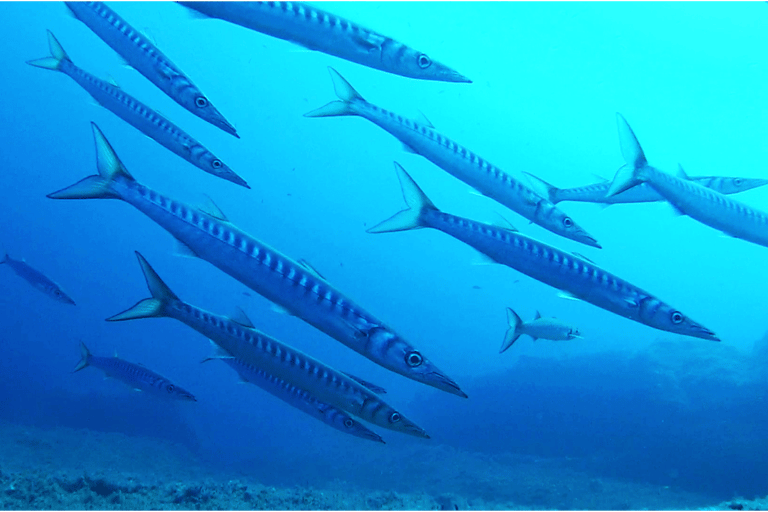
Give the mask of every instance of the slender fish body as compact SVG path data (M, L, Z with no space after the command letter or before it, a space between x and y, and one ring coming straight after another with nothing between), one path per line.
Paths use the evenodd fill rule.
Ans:
M194 1L179 3L205 17L218 18L268 35L299 44L311 50L316 50L376 69L411 78L451 82L472 82L468 78L440 63L433 60L427 55L390 38L307 4L299 2L226 2Z
M542 194L555 204L564 201L600 203L608 205L614 204L652 202L662 201L666 199L647 183L641 183L625 191L608 198L607 194L612 182L606 181L585 186L565 189L560 189L529 173L524 173L529 176ZM690 177L691 181L725 195L733 194L753 189L768 184L767 179L717 176L703 176L701 177Z
M380 397L354 380L307 355L255 329L246 316L238 320L210 313L182 301L171 291L141 255L137 253L152 298L143 300L128 310L108 319L112 321L159 317L170 317L182 322L207 337L222 350L216 357L227 359L233 358L306 391L320 400L382 427L420 437L428 437L424 431L385 403Z
M385 443L380 436L372 431L343 411L326 403L320 401L306 391L249 364L240 359L232 358L222 358L221 360L237 372L243 382L251 383L257 386L297 409L346 434L382 443Z
M107 377L114 378L126 384L136 391L144 391L157 396L186 401L198 401L191 393L176 385L164 377L148 369L142 365L129 362L117 357L103 357L93 356L81 341L81 359L74 369L73 373L81 370L86 367L91 366L104 372Z
M60 286L42 273L32 267L23 260L15 260L5 254L0 262L0 264L6 264L17 275L26 281L35 288L52 298L58 301L66 304L75 305L75 302L64 292Z
M649 293L606 271L584 258L560 250L524 235L512 229L492 226L442 212L436 208L402 167L395 164L408 208L367 231L374 233L398 231L425 227L437 229L465 243L499 263L506 265L535 279L608 311L654 328L670 332L706 339L719 341L714 333Z
M556 341L563 340L568 340L581 337L577 328L555 318L545 318L537 311L534 319L528 322L524 322L517 313L510 308L507 308L507 312L509 327L504 340L500 349L500 353L505 351L523 334L530 336L533 340L544 339Z
M343 295L306 264L296 262L237 228L217 208L209 214L162 195L136 182L124 167L99 129L93 124L96 142L98 175L89 177L72 186L47 196L56 199L115 198L127 202L149 217L179 240L190 253L207 261L283 308L385 368L412 379L460 396L466 396L455 383L391 328Z
M151 42L104 3L89 1L85 2L64 2L74 15L123 58L125 62L143 75L173 100L196 116L239 138L234 127L224 118L192 81Z
M612 196L643 182L647 183L662 196L680 213L691 217L728 235L768 247L768 214L701 185L689 179L681 167L676 177L649 165L639 143L630 126L621 115L617 113L617 117L622 153L627 164L617 172L608 194Z
M600 247L596 240L551 202L526 185L465 148L435 131L431 125L420 123L403 117L369 103L360 96L345 79L334 70L329 67L336 94L342 100L332 102L321 108L307 113L306 117L346 116L355 115L367 119L391 134L403 143L407 150L423 156L447 172L475 189L549 231L593 247Z
M205 172L240 185L250 188L245 181L197 141L157 112L126 93L118 87L96 77L74 65L52 33L48 31L49 45L52 57L29 61L28 64L38 67L62 72L73 79L101 105L152 139Z

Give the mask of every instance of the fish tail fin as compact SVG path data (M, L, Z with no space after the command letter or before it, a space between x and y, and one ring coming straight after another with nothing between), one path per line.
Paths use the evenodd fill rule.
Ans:
M560 189L556 187L536 176L528 172L524 172L528 177L535 191L543 197L544 197L554 204L558 203L560 200L558 196Z
M8 254L3 251L2 254L3 255L1 261L0 259L0 264L2 264L7 263L8 259Z
M322 107L304 114L304 117L319 117L342 116L356 115L352 103L355 101L366 101L334 68L328 67L332 79L335 92L337 96L341 101L333 101Z
M123 312L108 318L107 321L120 321L147 318L157 318L166 316L165 312L165 308L168 303L179 300L178 298L164 282L140 253L136 252L137 257L152 297L153 298L143 299L131 308Z
M437 209L434 205L405 170L395 161L395 166L401 186L403 196L408 208L397 213L388 219L367 230L368 233L380 233L402 231L424 227L422 219L425 211Z
M81 358L80 360L74 369L72 373L77 372L88 366L91 357L91 353L81 340L80 345Z
M507 308L507 315L509 327L505 335L505 337L501 347L499 353L503 353L505 351L519 338L521 334L519 330L523 323L523 321L515 311L510 308Z
M60 71L62 62L67 61L72 62L61 45L50 30L47 31L48 36L49 48L51 56L40 59L33 60L26 62L30 65L41 68Z
M114 150L101 131L95 123L91 123L96 147L98 175L89 176L75 184L56 192L50 193L47 197L54 199L119 199L120 195L113 187L114 180L119 177L131 181L135 181L119 159Z
M621 150L625 163L617 172L605 197L612 197L633 187L643 182L641 174L642 169L647 165L647 160L636 136L625 118L619 113L617 113L617 120L619 137Z

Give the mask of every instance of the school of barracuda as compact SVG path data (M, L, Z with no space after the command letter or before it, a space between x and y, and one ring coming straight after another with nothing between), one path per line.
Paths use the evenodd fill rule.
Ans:
M467 397L458 384L402 334L336 288L302 259L293 259L234 226L212 200L206 208L192 207L143 185L133 177L98 126L92 122L96 173L47 196L53 199L118 199L129 204L172 235L184 254L203 259L283 309L384 368L408 378L460 397ZM688 177L681 168L673 175L650 166L628 122L617 113L619 138L625 163L613 180L563 190L531 174L521 181L436 131L428 119L412 120L367 102L339 73L329 67L337 100L307 113L305 117L360 116L396 137L408 152L419 154L443 170L527 220L565 238L599 249L600 243L557 205L561 202L574 201L610 204L667 201L679 212L730 235L768 247L768 215L726 196L768 184L768 180L718 176ZM106 320L115 321L148 318L172 318L203 334L214 346L209 360L222 360L245 382L254 384L288 404L342 432L378 443L384 440L358 420L393 431L429 439L427 432L381 398L385 388L331 367L256 328L243 311L228 317L201 309L180 299L137 251L138 262L151 296ZM582 255L567 252L524 235L504 219L494 226L440 211L404 169L394 163L407 208L367 230L372 234L432 227L468 245L493 262L506 265L567 295L647 326L680 335L718 341L716 333L658 297L604 269ZM177 2L197 17L214 18L382 71L414 79L451 82L469 88L472 80L414 48L310 5L294 2ZM184 109L239 139L235 128L213 105L210 99L152 42L102 2L65 2L71 13L123 59ZM161 145L207 173L250 189L246 181L186 132L109 80L100 79L76 66L51 31L47 31L50 57L29 61L30 65L67 74L102 106ZM145 367L114 357L94 357L81 341L81 359L73 371L92 366L136 389L178 400L197 400L190 392ZM526 323L511 308L506 308L509 326L499 352L505 352L524 333L534 339L569 340L582 337L576 325L539 314ZM4 256L0 263L57 301L76 304L55 282L23 261ZM140 174L149 176L158 169L141 169Z

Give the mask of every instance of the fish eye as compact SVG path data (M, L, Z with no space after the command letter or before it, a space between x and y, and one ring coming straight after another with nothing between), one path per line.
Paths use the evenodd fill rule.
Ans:
M389 420L389 422L392 423L396 423L400 421L401 419L400 413L394 412L390 415Z
M741 186L743 182L743 180L739 178L737 178L733 181L736 186Z
M175 389L175 386L171 384L167 388L168 393L173 393Z
M568 228L572 227L574 223L570 217L566 217L563 219L563 223L564 227Z
M61 291L57 289L58 290L54 290L54 294L57 296L62 296L62 292Z
M679 312L676 311L671 314L671 321L675 324L679 324L684 320L684 316Z
M220 160L216 159L214 159L211 163L213 168L217 169L221 168L223 164Z
M206 98L202 96L198 96L195 100L195 105L200 108L202 108L207 107L209 103L207 99Z
M347 428L352 428L354 425L354 421L351 419L348 418L344 420L344 426Z
M423 362L423 357L420 353L416 351L412 351L407 354L405 360L409 367L416 367L420 366Z
M420 68L424 69L428 68L431 64L431 60L427 55L423 54L419 54L417 58L417 62Z

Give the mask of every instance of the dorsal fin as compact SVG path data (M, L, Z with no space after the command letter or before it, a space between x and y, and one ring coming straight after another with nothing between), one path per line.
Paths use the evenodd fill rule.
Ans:
M681 179L686 180L690 180L689 176L687 174L684 170L681 164L678 163L678 166L676 176Z
M313 275L318 278L322 280L327 282L327 279L321 274L305 260L304 259L300 259L299 258L298 263Z
M541 318L541 315L539 311L537 309L534 320L537 320Z
M594 261L580 253L576 252L572 252L573 255L578 257L591 263L596 264Z
M241 326L251 329L255 329L254 325L245 312L240 308L236 307L234 312L229 318L235 323Z
M120 89L121 88L120 86L114 78L110 75L108 75L106 81L111 85L116 88Z
M118 358L119 357L118 354L117 350L115 348L113 355L114 358Z
M415 120L418 123L429 127L430 128L434 129L434 125L431 122L425 115L422 111L418 110L419 114Z
M512 232L518 232L519 230L514 226L503 216L500 213L496 212L496 220L491 224L500 228L505 229Z
M216 219L225 222L229 222L229 220L223 212L210 197L206 193L206 203L198 208L202 212L207 214Z

